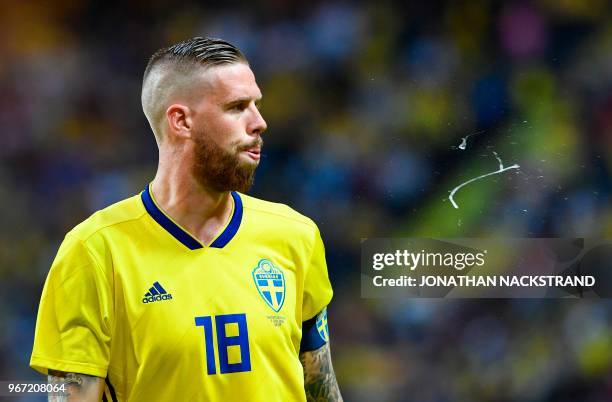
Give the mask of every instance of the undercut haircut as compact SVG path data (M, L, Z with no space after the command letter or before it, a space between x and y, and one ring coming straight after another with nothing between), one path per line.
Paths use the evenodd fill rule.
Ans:
M165 116L166 109L177 95L189 96L189 89L193 88L195 74L207 68L236 63L243 63L248 65L248 61L242 52L235 46L221 39L204 37L194 37L167 47L160 49L153 54L149 60L144 73L141 96L142 109L154 133L158 144L162 138L161 124Z

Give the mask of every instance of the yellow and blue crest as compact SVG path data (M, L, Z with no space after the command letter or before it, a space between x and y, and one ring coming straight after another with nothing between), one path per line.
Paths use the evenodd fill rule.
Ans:
M316 322L316 327L318 332L320 336L325 342L329 342L329 331L327 319L327 311L325 307L317 317Z
M255 284L258 291L268 306L278 313L284 304L286 287L284 275L281 269L276 267L272 262L267 259L261 259L252 273Z

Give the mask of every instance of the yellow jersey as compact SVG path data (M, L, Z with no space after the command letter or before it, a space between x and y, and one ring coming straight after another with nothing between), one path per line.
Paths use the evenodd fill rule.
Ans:
M149 186L141 193L95 213L67 234L50 269L42 294L30 366L44 374L50 369L98 376L106 379L105 401L304 401L303 370L298 357L302 335L302 323L313 319L331 300L332 295L320 233L313 221L288 207L232 192L233 209L229 223L209 245L204 245L175 222L157 205ZM327 341L325 330L320 335Z

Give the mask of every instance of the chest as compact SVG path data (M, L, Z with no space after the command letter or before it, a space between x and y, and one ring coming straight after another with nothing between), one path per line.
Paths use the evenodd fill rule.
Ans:
M115 268L115 339L123 350L121 354L135 355L139 361L150 360L153 355L156 361L178 361L200 355L200 361L207 364L200 369L210 372L218 370L229 372L246 370L258 353L269 354L271 350L298 351L301 332L300 312L302 301L302 284L299 262L285 253L253 246L234 251L205 249L190 253L180 253L169 255L152 251L117 262L124 265Z

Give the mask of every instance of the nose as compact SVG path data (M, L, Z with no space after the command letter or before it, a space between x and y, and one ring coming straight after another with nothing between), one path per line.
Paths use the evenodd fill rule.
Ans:
M267 128L267 123L263 118L260 112L255 105L251 105L252 111L251 118L247 127L248 134L253 135L261 135Z

